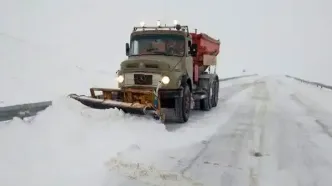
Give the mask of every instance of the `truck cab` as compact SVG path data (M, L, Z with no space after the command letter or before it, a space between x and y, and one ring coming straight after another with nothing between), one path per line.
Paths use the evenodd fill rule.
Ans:
M192 44L191 37L187 27L181 27L179 24L175 30L174 27L146 27L134 28L130 36L130 43L126 43L126 54L128 58L120 64L121 68L119 71L119 88L126 87L157 87L159 81L162 81L161 89L178 89L184 75L189 82L188 82L192 88L193 70L193 56L196 55L195 50L198 46ZM144 78L146 82L142 82Z

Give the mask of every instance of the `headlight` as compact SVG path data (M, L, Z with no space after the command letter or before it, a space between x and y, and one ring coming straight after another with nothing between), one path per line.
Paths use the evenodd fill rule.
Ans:
M161 80L162 83L166 85L170 82L170 78L168 76L164 76Z
M124 81L124 76L123 75L119 75L117 78L117 80L120 84L121 83Z

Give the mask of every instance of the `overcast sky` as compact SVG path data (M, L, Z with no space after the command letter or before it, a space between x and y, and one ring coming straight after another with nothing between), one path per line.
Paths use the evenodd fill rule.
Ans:
M158 19L165 23L172 24L172 19L177 19L181 23L188 25L192 29L197 28L199 32L204 32L216 38L220 39L222 43L220 56L218 60L218 69L220 76L230 76L240 74L243 68L250 72L264 74L287 74L313 80L329 83L332 78L330 73L332 65L332 15L332 0L227 0L208 0L202 1L190 0L142 0L138 1L126 0L119 1L103 0L0 0L0 39L11 36L13 40L35 44L63 54L79 59L87 65L101 63L112 65L116 65L125 58L125 44L128 40L132 27L139 24L142 19L148 24L155 24ZM5 68L3 63L0 68Z

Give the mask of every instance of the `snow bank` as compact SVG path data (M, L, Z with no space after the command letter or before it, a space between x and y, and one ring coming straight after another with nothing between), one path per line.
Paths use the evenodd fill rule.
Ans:
M1 148L0 159L0 175L1 185L24 185L28 186L49 185L60 185L64 186L68 185L102 185L106 175L109 180L110 174L106 168L105 163L122 151L131 151L133 147L138 147L145 152L156 152L160 150L179 148L193 144L206 138L213 134L218 123L207 124L206 122L198 123L192 122L175 132L168 132L163 124L151 118L128 115L116 110L95 110L87 108L75 101L64 98L56 99L53 105L29 120L23 121L19 119L15 119L11 122L2 125L0 129L0 144Z

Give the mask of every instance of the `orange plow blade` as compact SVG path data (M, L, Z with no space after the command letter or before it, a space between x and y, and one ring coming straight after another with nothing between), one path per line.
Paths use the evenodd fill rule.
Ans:
M160 112L159 105L159 101L157 97L152 90L130 89L120 90L116 89L96 88L91 88L90 90L91 96L80 95L74 94L70 94L69 97L76 100L85 105L91 108L98 109L107 109L116 108L122 110L126 113L140 114L147 115L152 115L155 119L159 119ZM100 91L103 93L97 96L95 91Z

